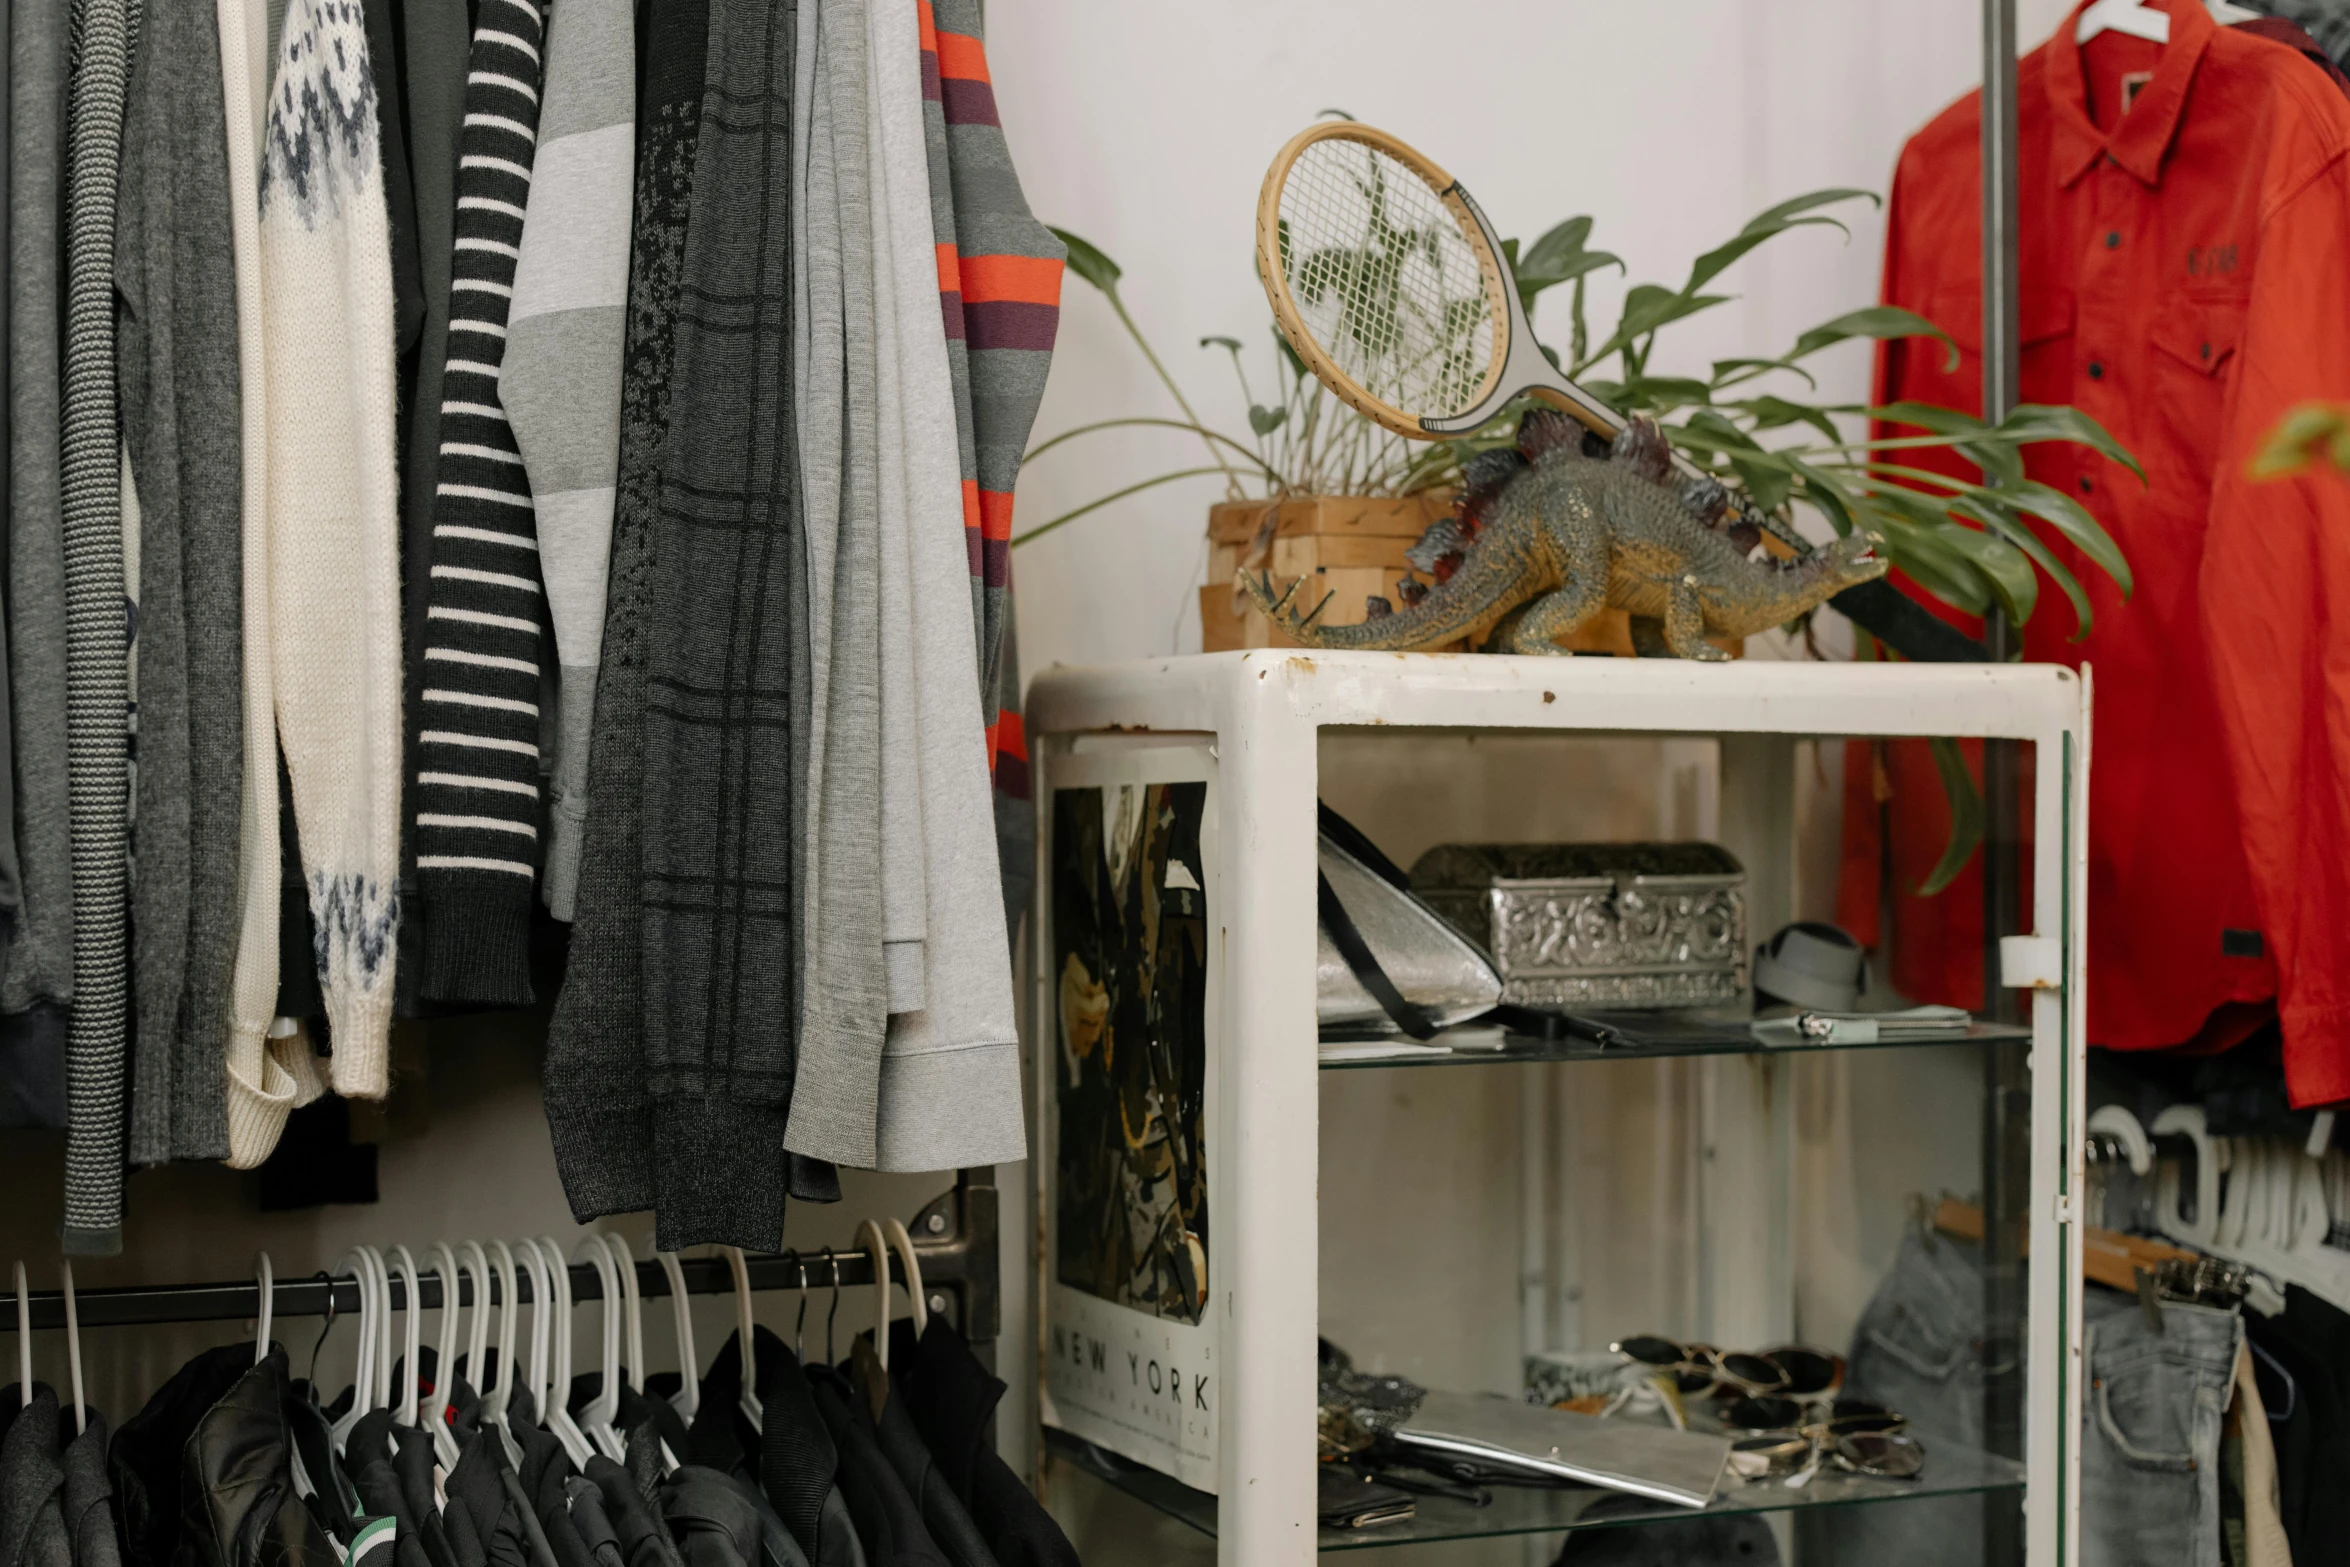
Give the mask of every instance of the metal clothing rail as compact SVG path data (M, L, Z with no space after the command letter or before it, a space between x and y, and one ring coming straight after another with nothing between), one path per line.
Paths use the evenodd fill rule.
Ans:
M980 1348L1001 1332L998 1192L991 1166L959 1170L955 1187L925 1206L910 1224L928 1306ZM76 1320L82 1329L248 1319L259 1315L259 1286L249 1280L76 1290ZM754 1291L808 1290L812 1294L873 1284L873 1259L864 1251L804 1249L747 1258L748 1279ZM347 1274L330 1280L314 1275L305 1279L280 1278L272 1290L272 1313L278 1318L358 1312L359 1288ZM687 1294L723 1294L733 1289L730 1267L723 1257L680 1259ZM33 1328L60 1329L66 1325L63 1292L42 1290L28 1296ZM573 1301L602 1299L601 1276L592 1264L572 1264L569 1271ZM668 1297L669 1275L656 1260L635 1263L641 1294ZM428 1311L443 1305L443 1286L437 1274L422 1274L418 1286L419 1304ZM405 1283L396 1273L389 1282L393 1309L407 1309ZM532 1301L528 1270L518 1270L518 1301ZM460 1305L474 1305L476 1291L460 1272ZM14 1313L0 1300L0 1328L14 1328ZM492 1278L489 1299L503 1304Z

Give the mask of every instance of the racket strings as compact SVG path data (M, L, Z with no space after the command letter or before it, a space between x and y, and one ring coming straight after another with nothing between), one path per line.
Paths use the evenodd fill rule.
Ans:
M1286 174L1279 202L1282 265L1303 327L1342 370L1373 396L1408 415L1443 417L1474 407L1496 355L1499 328L1477 257L1453 212L1412 168L1363 143L1335 138L1307 146Z

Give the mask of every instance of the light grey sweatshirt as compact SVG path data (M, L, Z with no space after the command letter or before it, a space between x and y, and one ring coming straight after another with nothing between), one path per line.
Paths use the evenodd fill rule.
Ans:
M896 357L896 399L889 398L890 368L884 367L884 419L896 416L895 462L902 476L904 557L883 560L883 579L904 570L911 604L913 673L919 712L915 755L884 751L884 777L911 764L919 788L925 920L923 1005L893 1016L882 1063L877 1168L910 1172L1018 1160L1025 1154L1017 1036L980 698L954 396L940 304L915 0L870 0L869 50L879 274L895 315L882 334ZM892 540L885 498L885 549Z
M864 21L862 0L804 0L796 56L795 383L807 547L805 689L794 693L804 781L797 820L802 978L798 1072L785 1143L795 1151L844 1162L870 1163L874 1155L878 1076L887 1012L882 911L873 893L882 880L879 629L878 402L873 344L873 256L864 124Z
M616 487L635 136L635 39L631 0L568 0L549 17L539 139L498 387L535 501L540 564L561 667L542 896L557 919L574 918Z

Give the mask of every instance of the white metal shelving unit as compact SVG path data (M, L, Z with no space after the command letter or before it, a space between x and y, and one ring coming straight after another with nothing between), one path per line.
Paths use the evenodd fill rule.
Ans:
M2063 1567L2077 1559L2081 1236L2072 1205L2081 1183L2089 674L2048 666L1737 663L1263 650L1046 671L1031 688L1028 721L1040 811L1075 759L1186 744L1206 757L1217 826L1204 841L1210 870L1209 1157L1215 1211L1208 1300L1218 1351L1214 1520L1221 1564L1306 1563L1316 1554L1317 1111L1315 845L1319 731L1336 726L1720 737L1722 839L1749 868L1750 932L1769 933L1791 909L1792 748L1800 737L1943 736L2008 738L2035 746L2030 933L2005 943L2006 980L2032 988L2025 1530L2028 1567ZM1722 1147L1762 1177L1751 1183L1762 1223L1739 1225L1740 1278L1769 1280L1748 1322L1716 1323L1726 1342L1761 1342L1774 1327L1772 1300L1787 1298L1783 1150L1765 1126L1726 1130ZM1038 961L1035 1018L1049 1031L1058 1015L1052 963ZM1039 1090L1050 1095L1058 1055L1049 1038L1037 1052ZM1051 887L1050 827L1040 835L1039 886ZM1048 1144L1031 1164L1041 1173L1055 1157ZM1040 1258L1039 1300L1053 1285Z

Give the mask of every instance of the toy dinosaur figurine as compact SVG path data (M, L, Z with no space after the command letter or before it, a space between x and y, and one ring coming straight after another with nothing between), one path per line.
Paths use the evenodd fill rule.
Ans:
M1440 520L1409 557L1441 580L1432 588L1407 577L1401 611L1375 597L1370 620L1344 627L1316 623L1324 603L1307 610L1294 603L1302 578L1277 595L1269 574L1242 574L1241 584L1280 629L1308 647L1395 651L1427 649L1487 634L1487 649L1525 654L1564 654L1557 641L1609 607L1628 611L1639 651L1712 661L1728 658L1707 637L1742 637L1790 621L1846 588L1880 577L1888 567L1862 536L1846 537L1800 560L1748 559L1759 537L1754 523L1719 482L1697 476L1674 485L1663 437L1648 421L1635 421L1604 459L1584 454L1581 427L1540 410L1523 418L1516 449L1485 453L1469 464L1458 516Z

